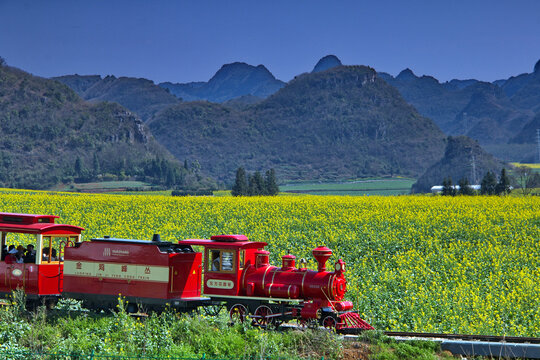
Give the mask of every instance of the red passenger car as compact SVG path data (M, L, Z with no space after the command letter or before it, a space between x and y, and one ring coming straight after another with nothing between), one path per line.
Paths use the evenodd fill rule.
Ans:
M146 310L161 310L166 304L183 311L193 310L210 299L201 297L201 253L194 252L191 246L160 241L159 235L155 235L152 241L119 239L107 237L94 239L66 248L64 271L64 296L84 300L87 307L94 308L111 308L118 303L118 295L122 295L128 303L128 311L135 312L139 306Z
M62 291L62 276L63 272L62 249L68 244L75 244L81 242L81 232L83 228L76 226L54 223L59 216L4 213L0 213L0 235L3 252L0 264L0 295L4 297L17 288L25 290L28 299L36 303L43 302L50 306L54 306ZM6 262L7 252L7 246L16 244L22 240L34 246L35 254L32 261L17 263ZM18 234L28 234L23 236Z

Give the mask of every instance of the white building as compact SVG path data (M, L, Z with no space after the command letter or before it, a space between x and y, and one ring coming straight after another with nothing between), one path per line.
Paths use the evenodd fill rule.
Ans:
M443 191L443 186L441 185L436 185L438 186L433 186L431 187L431 191L433 194L437 194ZM474 190L478 191L481 189L481 185L469 185L470 188ZM458 185L452 185L452 188L456 190L456 192L460 190L460 186Z

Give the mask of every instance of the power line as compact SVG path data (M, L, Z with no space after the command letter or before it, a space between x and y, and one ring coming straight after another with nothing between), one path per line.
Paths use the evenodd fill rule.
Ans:
M537 135L537 151L538 159L538 163L540 163L540 129L536 129Z

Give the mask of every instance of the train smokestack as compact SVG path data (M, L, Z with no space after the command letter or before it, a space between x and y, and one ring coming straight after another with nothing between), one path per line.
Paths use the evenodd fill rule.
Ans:
M152 240L154 242L159 242L161 241L160 236L160 234L154 234Z
M318 271L321 272L326 270L325 264L332 254L332 250L324 246L319 246L321 247L314 248L312 252L318 264Z
M288 254L283 256L282 257L282 270L287 271L285 270L290 270L295 268L295 261L296 257L293 255Z

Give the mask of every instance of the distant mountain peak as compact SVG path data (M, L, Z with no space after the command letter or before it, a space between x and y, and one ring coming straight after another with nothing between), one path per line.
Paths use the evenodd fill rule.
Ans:
M451 136L447 138L447 144L443 158L429 168L417 181L412 188L413 193L429 192L431 186L440 185L445 178L449 177L456 183L463 178L467 178L471 184L477 184L487 171L492 171L498 174L504 165L504 164L487 152L479 145L477 141L465 136ZM473 156L475 160L475 164L474 173L470 166Z
M242 62L234 62L229 64L224 64L216 73L209 82L211 82L214 80L227 77L233 74L242 74L246 76L256 74L272 80L276 80L274 76L265 66L261 64L257 66L250 65L246 63Z
M312 71L312 73L320 72L323 71L339 66L343 65L342 64L340 60L337 56L333 55L327 55L320 59L317 63Z
M540 60L538 60L534 67L534 73L540 73Z
M410 68L406 68L400 72L396 78L396 79L401 80L405 80L416 79L417 77Z
M258 98L266 98L278 90L286 84L278 79L262 64L255 66L242 62L232 62L234 63L225 64L216 72L208 82L203 82L183 84L179 84L163 83L159 85L168 89L173 94L187 101L204 100L215 102L223 102L246 95L252 95Z

